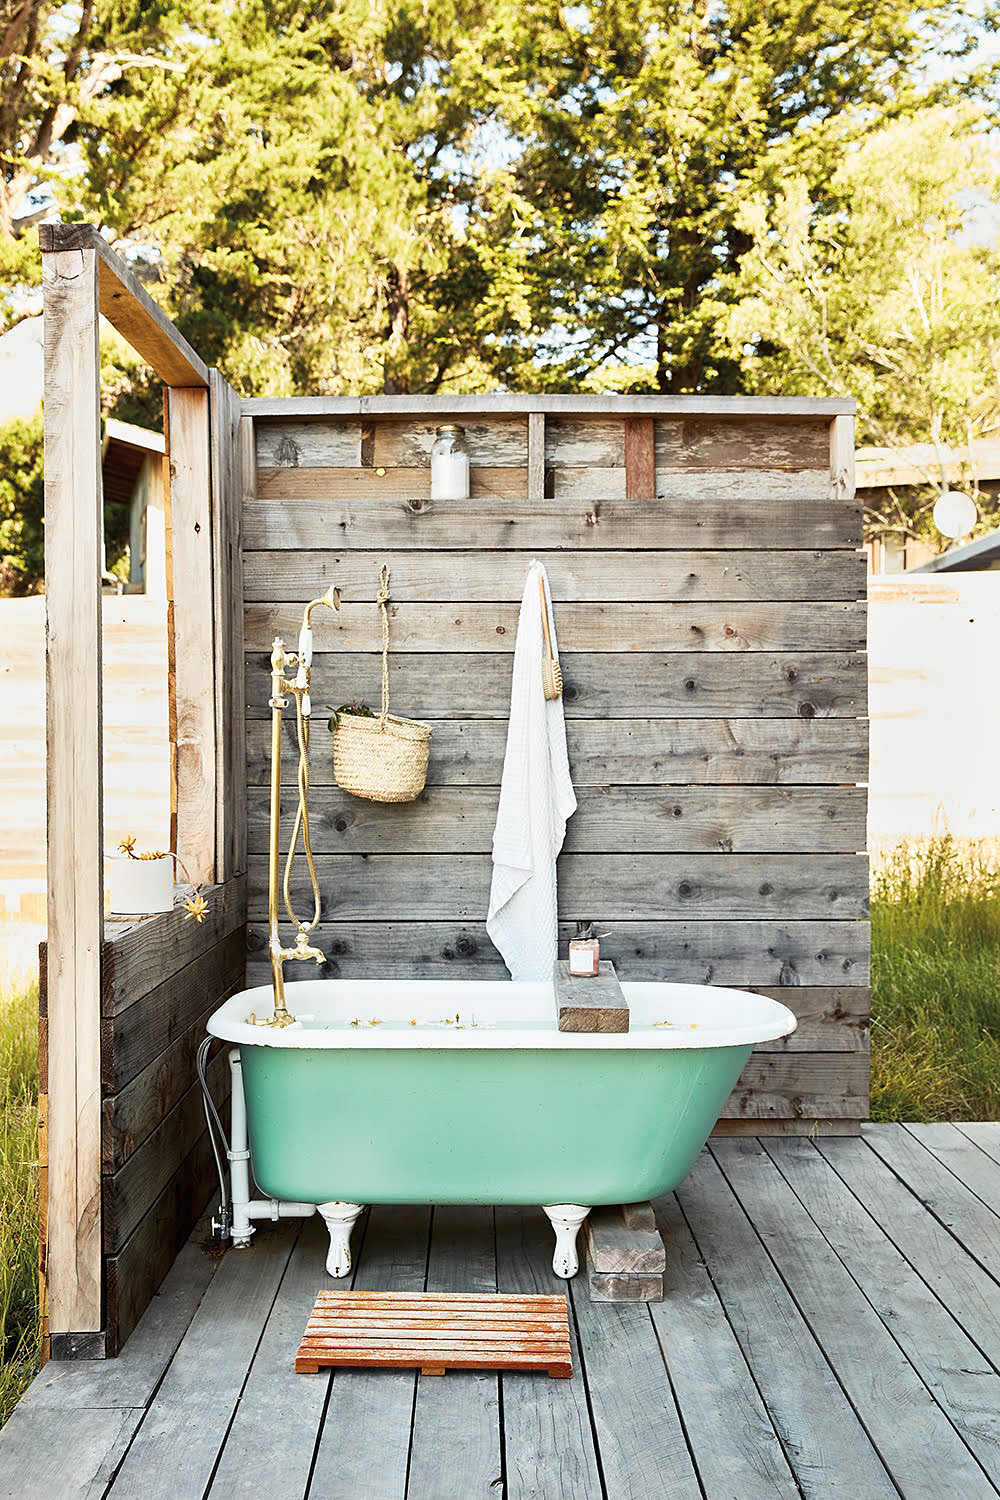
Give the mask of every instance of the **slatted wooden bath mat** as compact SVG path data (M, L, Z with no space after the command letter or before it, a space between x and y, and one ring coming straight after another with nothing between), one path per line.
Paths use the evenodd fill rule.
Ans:
M402 1293L321 1291L318 1295L294 1364L298 1373L317 1373L320 1367L417 1368L424 1374L444 1374L447 1369L546 1371L550 1377L571 1377L572 1370L566 1295L529 1295Z

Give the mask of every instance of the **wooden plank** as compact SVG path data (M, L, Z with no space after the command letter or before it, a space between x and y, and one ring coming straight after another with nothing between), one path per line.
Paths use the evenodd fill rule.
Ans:
M666 1266L663 1240L653 1221L652 1226L627 1222L621 1206L593 1208L584 1225L590 1265L593 1271L600 1273L662 1272ZM653 1209L646 1205L652 1217Z
M569 1032L623 1033L629 1031L629 1010L612 962L601 959L597 973L582 979L570 976L568 960L556 960L552 971L559 1030Z
M541 413L532 413L528 416L527 443L527 498L531 501L539 501L545 498L546 446L545 416Z
M861 551L754 551L691 550L619 552L542 552L537 555L547 569L553 602L655 602L775 600L854 600L865 596L866 556ZM392 560L392 597L399 603L520 601L531 552L400 552ZM306 602L332 584L340 587L347 601L369 595L383 558L375 552L316 551L306 559L282 550L247 551L244 560L245 599L252 602Z
M577 792L577 812L569 823L564 847L567 853L852 852L865 844L865 788L717 788L677 787L669 793L653 787L581 786ZM311 788L310 819L313 849L321 853L489 853L496 819L498 789L490 787L430 787L410 804L375 804L328 786ZM269 797L263 788L251 788L248 812L248 841L253 854L267 852ZM296 798L289 787L282 795L282 817L292 818Z
M865 778L867 763L867 726L852 720L765 720L701 719L574 721L566 725L569 757L575 784L655 785L854 784ZM506 724L501 722L434 722L427 785L499 785L506 740ZM267 726L260 721L247 724L248 784L263 786L269 779L270 740ZM317 748L311 763L311 782L317 786L333 784L332 755ZM285 756L282 769L286 784L294 780L295 761Z
M626 980L660 980L740 986L754 985L789 986L788 1002L795 1008L796 986L867 986L869 971L868 928L862 923L695 921L617 923L609 950ZM466 924L457 921L358 923L325 919L318 937L329 959L323 971L326 977L451 977L502 978L507 973L485 930L485 920ZM269 983L270 971L265 959L266 928L262 925L247 935L251 951L247 969L247 985ZM561 946L575 933L575 923L563 921L558 932ZM287 981L312 977L297 966L288 970Z
M767 1411L711 1279L673 1194L657 1203L657 1217L667 1248L663 1299L650 1305L650 1313L668 1364L671 1381L702 1486L707 1496L767 1496L774 1500L799 1500L800 1494ZM719 1420L720 1413L739 1412L739 1421Z
M937 1155L901 1126L883 1125L867 1125L863 1131L863 1139L920 1199L934 1216L952 1233L968 1254L975 1257L985 1269L1000 1280L996 1251L1000 1236L1000 1218L938 1159Z
M374 1372L358 1370L345 1377L334 1375L316 1454L311 1491L325 1500L358 1500L359 1495L370 1495L371 1500L398 1500L405 1495L416 1375L408 1370ZM425 1283L431 1212L427 1207L376 1207L371 1212L356 1272L355 1285L372 1290L422 1291Z
M103 829L100 582L103 535L101 472L97 253L94 248L57 250L50 235L42 267L45 332L44 380L46 633L47 975L48 1039L47 1291L50 1326L53 1333L98 1331L102 1325L100 1186L100 955L103 936Z
M955 1122L956 1128L977 1146L995 1162L1000 1163L1000 1122L969 1121Z
M0 1494L12 1500L101 1500L143 1414L142 1407L127 1406L118 1408L74 1409L61 1413L54 1424L51 1412L16 1409L4 1427L0 1448Z
M761 1052L822 1051L867 1053L869 1049L870 1021L870 989L858 986L831 987L749 986L757 993L766 994L792 1009L798 1020L797 1029L791 1036L762 1044L757 1050Z
M904 1127L974 1195L996 1214L1000 1215L1000 1164L985 1153L961 1131L950 1123L908 1124Z
M213 631L212 514L208 391L199 389L168 389L165 395L165 430L168 482L165 495L167 558L169 691L172 763L172 847L183 861L191 881L207 883L215 879L216 790L215 649Z
M702 1494L694 1469L662 1353L645 1303L594 1303L578 1279L570 1284L595 1438L607 1495L624 1496L656 1495L677 1500L694 1500Z
M770 417L696 417L664 416L656 421L656 467L676 469L742 470L795 469L819 470L826 467L829 455L830 421L821 417L792 420Z
M564 467L612 467L623 468L625 464L625 423L622 418L613 416L560 414L545 418L545 459L547 468Z
M804 1138L815 1140L821 1137L860 1136L861 1121L857 1119L803 1119L769 1120L764 1127L759 1120L720 1119L712 1129L711 1138L741 1138L750 1136L769 1139Z
M298 1348L294 1366L298 1373L315 1374L323 1367L418 1368L425 1374L443 1374L450 1370L540 1370L552 1377L569 1378L571 1370L567 1298L548 1294L500 1300L504 1313L498 1313L498 1300L493 1294L445 1294L426 1292L402 1299L399 1294L320 1290Z
M209 1005L182 1034L119 1092L103 1100L102 1166L105 1173L117 1171L142 1144L188 1089L195 1075L195 1057L208 1021L220 1002L214 996ZM207 987L202 993L202 999L213 991ZM113 1058L108 1070L113 1071Z
M804 495L708 498L693 485L674 503L629 502L603 493L592 484L586 497L497 505L495 500L474 497L462 503L460 515L451 502L433 502L419 495L411 498L366 493L363 504L329 498L259 499L245 506L244 545L249 549L343 551L355 546L358 550L513 549L652 550L671 548L814 550L857 547L861 539L861 510L852 500L807 504Z
M639 502L649 508L653 500L696 503L699 509L704 501L745 501L765 497L774 501L796 499L807 508L814 503L828 500L830 485L828 467L819 469L716 469L656 467L655 484L647 498ZM600 498L599 503L628 499L627 471L623 468L556 468L549 471L551 491L556 500Z
M560 916L565 920L590 920L597 890L601 890L601 920L675 919L696 911L702 920L713 916L746 921L770 917L837 920L864 917L868 904L867 859L860 855L689 855L643 855L564 855L560 862ZM490 856L316 855L320 885L337 912L338 920L390 919L403 910L411 921L477 917L487 909L492 870ZM266 860L254 855L249 859L251 891L250 919L261 921L266 889ZM303 899L308 890L308 873L292 872L292 896Z
M196 958L216 947L222 939L244 924L246 911L246 876L239 876L220 887L211 887L203 891L209 908L203 921L196 924L179 906L168 912L126 921L108 920L105 927L106 942L102 956L102 1010L104 1015L116 1014L159 987Z
M177 1496L202 1495L207 1487L299 1229L298 1223L259 1228L249 1249L228 1252L182 1340L109 1493L116 1500L176 1500Z
M176 1255L182 1251L207 1204L213 1183L215 1203L218 1199L217 1179L208 1136L204 1132L188 1157L179 1165L171 1180L118 1254L105 1258L107 1351L109 1359L130 1346L133 1333L151 1307L155 1308ZM205 1243L201 1236L198 1250Z
M508 1500L538 1500L542 1497L572 1496L574 1500L597 1500L602 1493L588 1411L585 1382L580 1374L570 1381L551 1381L543 1376L519 1376L503 1380L503 1436ZM551 1271L551 1231L542 1214L534 1209L496 1208L495 1213L498 1288L505 1293L553 1292L566 1287ZM572 1320L570 1332L575 1369L581 1369Z
M1000 1290L994 1277L977 1262L863 1139L849 1140L816 1140L816 1147L926 1285L943 1304L996 1371L1000 1369Z
M522 415L491 415L478 422L462 422L465 446L469 454L471 468L526 468L528 463L528 423ZM384 417L374 425L373 465L387 469L402 468L429 469L431 451L440 419L427 420L426 411L407 417Z
M216 821L215 844L215 879L221 882L245 869L245 777L243 640L242 519L245 454L242 450L240 400L216 370L212 370L210 389L214 670L215 674Z
M318 1215L305 1221L271 1309L208 1493L220 1500L255 1500L264 1493L289 1499L307 1494L318 1435L324 1416L330 1385L327 1375L308 1381L297 1378L291 1354L305 1325L318 1287L325 1278L326 1231ZM280 1441L275 1441L274 1413L281 1412Z
M490 1372L455 1373L444 1380L419 1378L413 1410L413 1427L406 1500L439 1500L443 1496L490 1495L502 1481L498 1377ZM427 1267L427 1291L440 1292L496 1293L496 1271L494 1214L492 1207L479 1206L465 1207L437 1206L434 1211ZM454 1441L454 1434L461 1433L461 1442Z
M602 1273L594 1270L588 1257L586 1279L586 1287L592 1302L629 1303L649 1303L661 1300L663 1295L663 1277L661 1273L638 1272L626 1273Z
M1000 1441L1000 1377L938 1300L929 1294L924 1282L812 1144L792 1140L766 1143L766 1150L899 1345L905 1355L988 1474L994 1472Z
M611 646L618 652L645 652L860 651L865 645L865 606L862 601L782 602L720 605L678 603L668 608L654 604L561 604L557 620L560 656L582 652L600 652ZM403 604L393 603L389 608L392 649L398 652L514 652L518 614L514 604ZM313 630L318 651L369 651L379 644L379 623L370 603L344 603L338 611L317 613ZM302 610L283 604L248 604L244 611L245 649L263 653L276 635L295 640Z
M252 398L245 403L249 413L258 418L310 418L358 415L432 415L436 422L458 415L544 412L557 414L578 413L607 418L609 414L643 413L760 418L774 416L805 418L853 413L856 403L849 398L664 395L639 395L604 392L597 394L564 393L548 395L492 392L485 395L444 394Z
M760 1134L767 1133L767 1122L772 1119L867 1119L869 1103L869 1061L867 1053L830 1052L814 1053L792 1052L784 1054L755 1052L744 1069L722 1113L722 1119L751 1119L757 1122Z
M829 426L830 443L829 452L831 493L834 498L852 499L856 492L854 414L834 415Z
M373 467L374 459L365 465L362 458L362 428L360 420L267 422L247 416L245 420L255 432L255 460L262 468L303 467L337 468Z
M208 386L208 371L204 363L111 248L93 225L77 223L50 223L39 225L39 247L44 252L84 252L96 256L98 265L100 311L168 386Z
M995 1490L911 1364L902 1357L896 1341L758 1141L713 1142L712 1152L762 1240L885 1465L903 1495L932 1492L952 1500L973 1496L993 1500Z
M898 1500L898 1492L839 1383L832 1378L828 1362L746 1215L712 1157L704 1151L676 1197L723 1306L805 1500L851 1500L862 1494L869 1500Z
M385 501L423 508L446 503L430 501L430 467L379 468L258 468L257 494L261 501L271 502L292 501L296 504L343 501L367 505ZM472 499L490 503L495 510L497 500L527 503L527 469L496 466L471 466L470 471L470 490ZM467 502L462 501L462 514L467 512Z
M643 718L852 718L865 715L867 690L867 660L861 653L697 653L635 654L616 652L572 654L564 661L564 711L567 719L622 717L624 708L640 704ZM510 703L510 659L503 654L391 653L389 666L391 702L416 707L424 718L508 718ZM316 653L313 678L319 692L339 702L377 700L381 660L371 652ZM246 664L248 718L268 718L269 653L247 653Z
M145 1215L169 1184L175 1172L191 1153L205 1130L204 1107L200 1083L196 1079L163 1117L148 1137L113 1175L106 1175L103 1180L104 1242L108 1255L119 1251ZM220 1110L230 1095L230 1071L226 1052L223 1048L210 1063L207 1074L209 1087Z
M654 450L654 419L650 416L625 417L624 424L624 448L625 496L629 501L652 501L656 494L656 462Z

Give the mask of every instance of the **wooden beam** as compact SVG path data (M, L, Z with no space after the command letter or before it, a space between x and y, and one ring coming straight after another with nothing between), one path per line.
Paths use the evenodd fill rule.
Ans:
M241 449L241 412L239 398L217 371L212 369L210 386L212 495L212 547L215 649L216 777L216 880L222 882L245 869L246 827L243 641L243 574L242 567L243 455Z
M45 358L44 389L48 880L46 986L48 1038L47 1278L51 1335L97 1333L102 1325L100 1162L100 957L103 934L103 846L100 586L103 530L100 433L98 252L92 248L54 250L43 256Z
M165 407L168 480L165 499L167 552L169 703L172 754L171 829L173 846L194 882L209 883L215 879L216 849L216 751L214 578L213 574L209 402L207 389L167 389Z
M855 401L845 398L714 396L660 396L607 393L542 395L514 394L499 391L480 395L413 395L282 397L251 398L244 401L244 413L257 418L310 418L412 414L432 422L446 416L481 414L495 417L513 413L592 414L606 418L626 414L663 414L743 417L780 416L804 418L854 413Z
M653 500L656 495L656 472L654 418L650 415L626 417L624 423L625 491L626 499L636 501Z
M849 500L855 496L855 442L853 414L834 415L830 425L830 454L831 496L836 499Z
M39 226L39 243L42 251L52 253L90 253L96 256L100 311L168 386L207 386L210 380L208 368L92 224L56 223Z

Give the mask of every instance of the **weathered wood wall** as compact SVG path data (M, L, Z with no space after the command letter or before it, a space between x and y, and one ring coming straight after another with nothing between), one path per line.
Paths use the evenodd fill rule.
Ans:
M864 564L845 403L733 402L725 413L706 403L573 400L504 398L456 401L473 462L471 501L429 501L429 449L446 408L424 397L354 402L254 402L256 474L248 476L243 520L248 794L249 981L265 982L269 652L273 635L295 640L303 603L335 581L344 593L341 613L317 615L313 702L377 701L379 672L375 587L381 563L392 564L392 700L395 710L435 721L427 790L417 803L389 808L353 799L334 787L328 734L318 718L311 761L313 834L326 911L319 937L331 975L501 976L506 971L485 933L492 837L505 737L518 607L528 560L539 555L549 568L563 665L570 758L579 800L559 869L563 940L582 916L614 929L604 948L624 979L666 978L765 988L797 1010L800 1031L754 1056L725 1112L730 1120L848 1127L867 1113L868 938L864 784L867 774ZM290 730L284 765L290 810L295 763Z
M245 880L241 877L206 891L210 912L201 926L185 921L182 909L134 922L107 920L101 955L101 1207L104 1271L104 1328L86 1347L77 1335L69 1348L59 1334L52 1335L53 1355L116 1354L131 1332L206 1203L216 1179L194 1060L208 1018L222 999L243 986L245 962ZM48 1022L43 948L39 1033L40 1093L47 1097ZM209 1065L209 1082L218 1105L229 1096L229 1072L224 1048ZM44 1284L46 1235L42 1233L42 1271Z

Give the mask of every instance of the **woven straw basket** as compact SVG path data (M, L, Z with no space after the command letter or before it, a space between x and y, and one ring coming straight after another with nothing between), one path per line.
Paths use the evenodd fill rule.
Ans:
M333 733L334 776L339 787L356 796L383 803L398 803L415 799L424 788L428 763L431 726L422 722L398 717L388 713L371 718L342 712Z
M388 670L389 624L387 605L389 600L389 569L386 565L381 570L380 586L376 601L382 621L382 693L381 714L372 717L344 712L339 712L333 731L334 776L339 787L350 794L380 803L398 803L410 801L419 796L425 785L432 728L430 724L393 715L389 711L389 683Z

